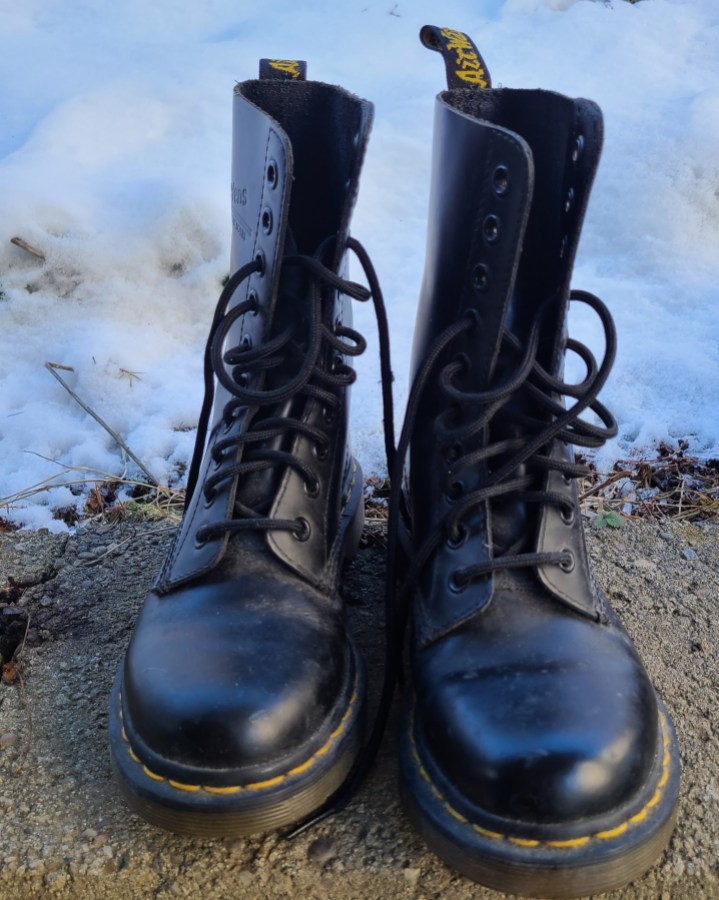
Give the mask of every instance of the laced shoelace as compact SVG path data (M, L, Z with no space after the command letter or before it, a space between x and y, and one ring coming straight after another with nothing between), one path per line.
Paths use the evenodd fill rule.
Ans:
M571 384L551 375L536 361L541 326L551 304L541 307L534 319L525 347L509 330L503 330L503 349L520 357L514 372L497 386L482 392L468 392L455 384L466 363L458 360L444 366L439 376L441 389L450 403L479 410L469 421L451 428L446 411L437 418L436 431L439 441L459 446L480 434L491 423L506 419L522 424L523 436L487 444L466 454L459 453L448 473L448 492L452 495L452 485L461 485L461 471L483 463L488 471L481 487L463 495L458 490L452 510L412 553L404 578L387 618L398 619L403 632L408 597L426 563L444 539L458 545L469 535L464 523L488 500L508 497L530 503L554 505L572 515L566 495L534 488L538 471L560 471L567 482L588 475L587 465L552 458L540 452L555 440L587 448L597 448L617 433L617 422L597 397L610 373L616 353L616 334L611 314L600 299L585 291L572 291L570 300L588 305L598 315L604 331L605 353L599 366L589 348L573 338L567 340L566 349L577 354L585 364L586 374L581 383ZM388 521L388 585L394 582L401 531L401 472L415 426L418 409L426 384L436 368L437 361L456 337L477 327L476 317L471 312L440 334L416 376L409 399L391 480L390 511ZM517 544L486 562L457 570L453 576L453 589L460 591L473 581L501 569L555 565L566 568L574 564L565 552L516 552ZM505 409L519 392L527 392L544 415L541 419ZM588 408L603 422L601 426L578 418ZM563 395L577 400L567 408L557 399ZM492 471L492 459L506 459ZM526 474L516 474L524 466Z
M440 441L460 443L480 434L490 422L502 420L503 408L521 391L528 391L539 407L550 414L541 419L520 414L515 410L505 413L509 419L523 422L525 433L521 438L497 441L456 457L448 478L467 468L513 452L509 459L488 475L482 488L466 494L445 519L413 550L402 490L403 470L425 388L443 354L456 338L479 325L473 312L456 321L437 337L415 378L408 400L401 436L391 465L385 605L386 649L384 680L371 732L344 784L317 812L286 835L290 839L344 808L363 784L378 753L391 708L395 687L402 676L403 642L409 608L409 596L429 558L444 539L462 539L462 520L491 498L512 496L523 501L563 506L567 503L565 495L532 489L537 470L556 470L569 480L586 476L587 465L547 457L539 452L557 439L580 447L597 448L617 433L617 422L597 397L609 375L616 353L616 334L611 314L600 299L585 291L573 291L569 299L589 305L597 314L604 328L605 352L600 366L587 346L569 337L565 348L581 357L587 369L583 382L573 385L551 375L536 361L542 323L551 306L549 302L538 310L525 346L505 328L502 338L503 346L520 359L513 373L498 386L481 392L466 392L455 383L465 364L457 360L444 366L439 376L441 387L450 402L472 406L480 411L466 423L451 428L442 413L436 424ZM514 546L503 555L455 573L457 589L496 570L550 564L562 566L568 563L564 553L516 553ZM578 418L588 408L604 423L601 427ZM566 410L559 396L575 397L576 402ZM517 477L516 471L526 464L534 472ZM396 584L401 567L405 573L399 589Z
M315 255L287 255L281 266L302 269L309 276L308 307L306 335L298 335L295 320L255 349L247 342L223 351L223 346L235 322L246 313L258 311L255 297L227 309L236 291L249 276L264 269L260 258L249 262L231 276L219 297L206 347L204 365L205 395L199 421L195 451L188 475L187 503L196 489L215 393L215 377L233 398L224 407L222 417L228 430L242 407L256 411L249 429L215 441L211 452L217 468L200 487L209 502L221 485L231 480L270 468L289 467L298 473L311 497L320 487L314 470L290 452L267 445L288 433L301 434L313 442L319 459L330 451L328 438L320 429L291 416L259 415L263 408L273 408L300 395L317 400L324 408L327 421L331 419L342 401L330 388L350 386L356 379L356 372L341 361L340 355L359 356L366 348L366 341L358 331L338 323L332 331L322 320L323 289L328 287L362 302L372 299L378 326L383 405L385 447L389 469L394 461L394 433L388 322L379 282L367 252L357 240L348 237L345 247L355 254L365 274L369 288L339 276L321 261L331 240L324 241ZM198 528L197 542L242 531L289 531L302 541L307 535L307 524L302 518L288 519L273 518L236 500L231 518ZM296 372L276 387L255 387L253 377L280 369L284 372L290 359L296 360ZM321 365L327 346L337 354L329 371Z

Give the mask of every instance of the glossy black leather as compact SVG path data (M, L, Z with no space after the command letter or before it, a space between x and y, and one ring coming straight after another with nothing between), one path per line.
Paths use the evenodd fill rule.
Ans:
M441 771L452 805L472 818L472 808L517 823L566 823L618 809L646 782L655 762L658 714L653 688L631 643L590 574L574 483L554 470L538 476L537 488L565 497L576 513L566 517L558 505L529 504L511 496L487 502L466 522L465 541L442 543L425 566L413 599L415 731L420 752ZM467 390L480 391L497 386L502 327L524 339L540 303L552 303L540 340L539 362L557 375L562 373L569 281L579 233L601 147L602 117L596 105L545 91L445 91L437 100L426 266L414 343L413 370L419 370L439 332L471 310L478 326L450 343L436 370L457 358L470 361L464 373ZM430 380L422 401L410 452L409 495L415 546L442 522L455 503L447 485L452 459L459 451L438 438L438 424L453 414L436 380ZM495 572L458 589L451 577L456 570L487 561L494 553L524 539L523 553L570 550L575 562L570 572L553 565ZM464 494L482 486L487 474L482 462L462 472ZM500 434L489 425L489 440L522 436L521 418ZM556 458L572 460L571 449L556 439L549 451ZM460 456L478 447L486 435L459 449ZM542 416L523 399L517 411Z
M346 631L337 582L351 524L361 518L361 473L348 451L348 388L329 384L338 404L327 408L312 396L300 395L270 410L274 417L291 417L318 427L329 449L319 454L317 441L291 430L275 444L309 464L319 488L313 493L294 469L279 466L225 481L208 497L202 485L219 468L212 447L248 429L257 410L244 406L228 424L222 414L232 396L216 379L214 403L199 475L175 543L142 610L125 659L122 692L124 725L133 751L150 770L163 778L218 787L267 780L302 764L328 741L356 690L357 667L352 643ZM246 280L233 297L231 308L256 295L258 307L235 320L224 346L237 346L247 339L256 348L296 316L307 317L307 276L284 273L281 264L285 252L313 255L328 236L333 242L324 261L341 273L350 217L372 116L371 105L336 87L315 82L249 81L235 88L232 193L233 233L232 272L261 256L265 266ZM305 519L309 530L303 539L282 531L212 533L204 540L200 530L232 518L237 500L273 519ZM324 288L321 313L328 327L352 324L347 298ZM326 371L349 360L330 347L321 361ZM263 388L261 372L249 387Z

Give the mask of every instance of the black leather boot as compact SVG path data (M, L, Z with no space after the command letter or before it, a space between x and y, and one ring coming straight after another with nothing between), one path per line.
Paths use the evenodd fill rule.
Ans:
M259 78L235 87L232 189L232 275L218 303L206 351L206 393L188 485L185 515L175 543L140 614L127 654L118 672L111 699L110 742L116 773L130 806L153 823L180 832L202 835L245 834L299 821L317 809L344 780L355 759L361 739L365 689L361 661L346 627L337 585L341 565L356 549L363 522L363 477L347 446L348 389L355 377L348 358L363 352L365 340L352 328L348 297L367 301L371 292L341 276L347 246L358 254L381 307L375 278L363 249L347 235L372 114L371 105L337 87L305 80L303 62L262 60Z
M431 847L452 866L479 882L508 892L561 897L593 894L622 885L643 873L663 850L671 834L679 781L679 754L672 723L629 638L588 569L576 483L587 470L573 459L572 445L595 448L617 432L612 416L596 399L610 369L615 349L614 327L607 308L594 296L574 291L570 298L588 305L599 317L607 343L602 363L565 332L572 264L602 141L602 115L596 104L540 90L491 89L483 61L465 34L426 27L422 41L445 55L451 88L437 98L426 266L414 343L413 386L398 454L410 454L409 490L412 554L401 598L411 609L413 684L401 749L402 791L407 810ZM588 370L580 385L562 381L565 351L578 353ZM579 418L587 409L596 413L598 425Z

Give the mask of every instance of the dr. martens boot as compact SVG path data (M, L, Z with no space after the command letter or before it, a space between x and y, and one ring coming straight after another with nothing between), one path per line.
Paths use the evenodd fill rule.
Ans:
M316 811L344 780L356 756L361 736L365 691L362 665L346 626L337 584L341 565L356 549L363 522L363 477L347 446L348 390L355 374L348 361L364 349L364 338L352 328L348 297L367 301L371 292L342 276L347 247L357 252L373 285L373 274L362 248L347 235L372 114L371 105L337 87L305 80L304 62L262 60L259 77L235 88L232 187L232 275L220 298L208 342L205 363L206 393L188 485L185 515L173 547L144 606L114 686L111 702L110 739L114 766L128 803L150 822L180 832L201 835L245 834L295 822Z
M617 431L613 418L596 399L616 352L614 329L608 309L594 295L568 291L573 260L602 141L602 116L596 104L540 90L491 89L486 68L471 41L461 33L427 26L422 42L444 54L450 87L437 98L426 266L414 343L413 384L399 452L410 454L408 497L412 550L402 595L412 617L412 693L403 734L401 765L403 797L409 813L431 847L452 866L479 882L507 892L560 897L593 894L622 885L643 873L664 849L672 828L679 781L679 755L672 723L629 638L589 571L576 486L586 469L574 460L572 446L595 448ZM602 362L564 332L569 298L594 310L605 333L606 349ZM578 354L587 370L580 384L563 381L565 352ZM592 410L594 422L580 417Z

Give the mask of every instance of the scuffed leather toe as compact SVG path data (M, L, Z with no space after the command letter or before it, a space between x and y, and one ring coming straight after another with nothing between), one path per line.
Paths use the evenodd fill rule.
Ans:
M418 696L417 723L424 744L446 779L469 803L486 812L510 820L529 823L564 823L609 812L623 805L646 782L653 764L657 739L657 711L654 691L626 635L614 626L593 623L571 614L547 616L525 609L515 617L501 615L496 606L484 616L481 629L468 627L423 652Z
M314 742L321 741L336 702L347 687L350 666L346 640L340 617L307 586L288 580L282 582L257 572L248 574L241 582L220 582L192 586L165 597L148 596L124 664L123 704L136 741L141 742L159 773L171 777L177 765L215 772L218 782L237 780L239 772L254 778L268 778L305 757Z

